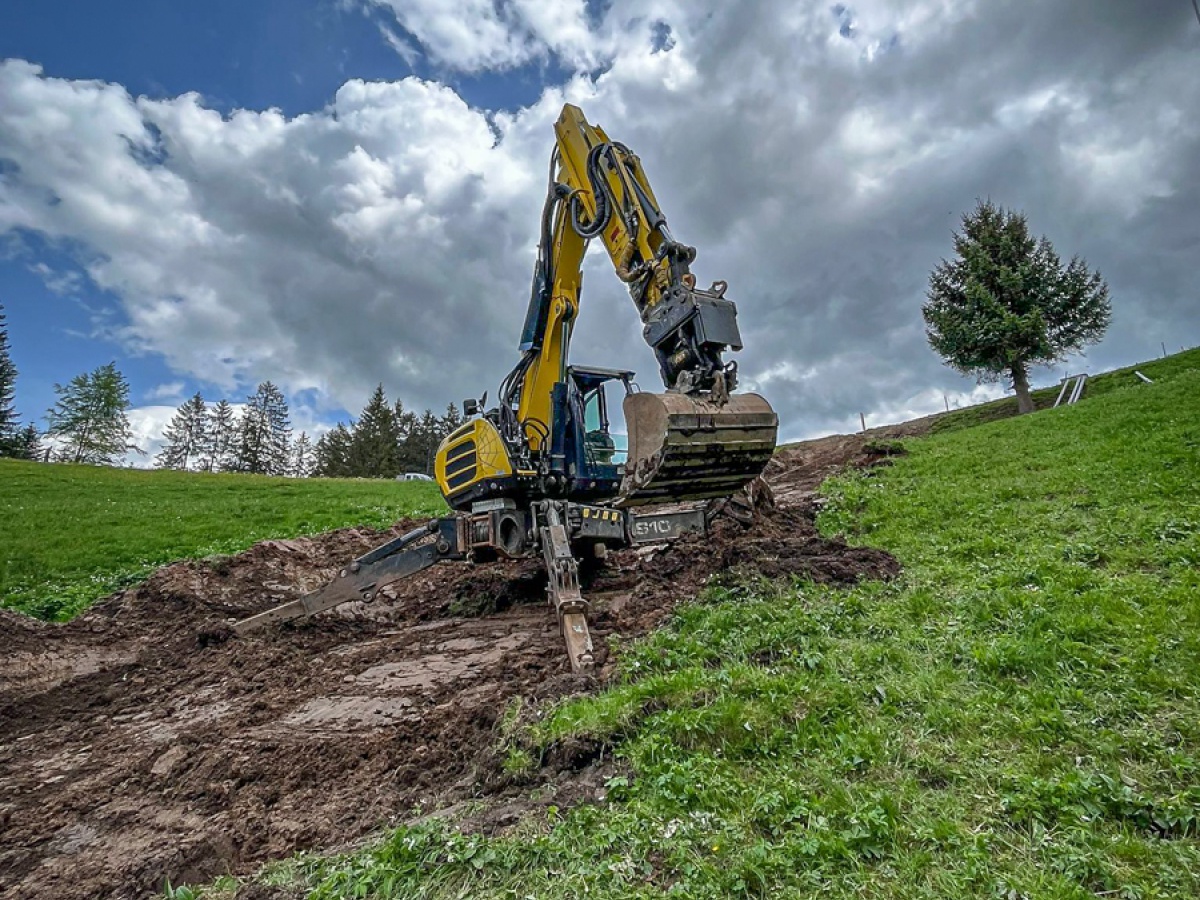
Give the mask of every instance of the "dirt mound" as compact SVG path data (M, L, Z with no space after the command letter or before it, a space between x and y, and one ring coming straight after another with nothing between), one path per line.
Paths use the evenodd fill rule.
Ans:
M923 436L929 433L932 422L938 419L936 415L894 425L885 426L850 435L838 435L792 444L778 451L769 464L765 475L772 485L778 501L783 505L801 503L829 476L846 467L876 465L903 451L895 444L898 439Z
M529 797L495 777L496 722L515 698L546 700L594 687L606 674L604 649L599 680L570 675L552 613L545 603L545 577L536 562L436 567L394 587L372 605L348 604L316 619L231 640L227 622L295 597L327 581L349 559L412 526L407 521L388 531L351 529L307 539L265 542L239 555L168 565L139 586L110 597L67 626L48 626L0 610L0 895L26 898L143 897L164 884L206 880L303 849L336 846L387 824L480 796L494 798L493 824L517 819ZM709 536L658 550L622 551L585 578L597 647L606 648L610 636L634 637L661 623L679 601L693 597L712 574L737 568L771 577L798 575L820 581L843 582L894 575L899 567L888 554L819 537L802 485L815 484L828 468L863 459L862 441L832 439L828 449L790 453L770 473L784 499L748 525L720 518ZM587 800L602 782L586 754L557 761L538 794L541 804Z

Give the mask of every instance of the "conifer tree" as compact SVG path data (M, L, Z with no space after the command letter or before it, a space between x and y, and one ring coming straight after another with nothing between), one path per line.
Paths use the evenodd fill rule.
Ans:
M314 449L306 432L302 431L299 436L293 444L291 462L289 474L298 478L307 478L312 474L315 462L315 454Z
M398 427L398 442L402 446L416 423L416 418L414 414L404 409L402 401L398 399L395 403L393 409L394 417Z
M378 385L353 429L348 454L350 473L356 477L391 478L400 472L400 430L392 407L388 404L382 386Z
M269 428L269 462L271 474L286 475L289 471L291 460L291 436L290 415L288 405L281 391L268 381L269 389L266 393L267 399L266 409Z
M465 421L459 408L456 404L451 403L447 407L446 413L439 422L440 430L439 440L444 438L462 425Z
M1111 322L1111 309L1106 282L1078 256L1064 266L1049 239L1030 236L1025 215L999 207L988 201L980 201L974 210L962 217L962 233L954 233L955 260L941 262L930 275L927 301L922 310L930 345L951 367L985 382L1008 379L1015 390L1020 413L1034 411L1028 379L1030 365L1054 363L1100 339Z
M226 400L222 399L210 409L205 430L206 444L199 468L204 471L230 471L236 468L235 452L236 448L237 422L233 408Z
M443 435L439 419L427 409L419 420L415 421L405 441L403 451L404 471L432 473L434 452Z
M42 458L44 452L40 442L40 435L34 423L30 423L18 431L9 448L11 457L18 459L33 460L38 460Z
M156 467L186 471L191 465L202 469L208 444L208 408L200 393L196 394L179 407L165 431L166 444L155 460Z
M15 381L18 373L10 355L7 328L2 304L0 304L0 457L9 456L19 456L21 430L14 404L15 394Z
M350 474L349 461L349 451L352 438L350 432L343 423L339 423L319 439L315 449L315 457L313 475L324 477L346 477Z
M58 460L68 462L113 465L129 450L142 452L132 444L132 434L126 414L130 404L128 383L112 362L85 374L77 376L65 386L56 384L54 388L60 397L47 416L48 425L47 434L61 441L57 456Z
M235 467L237 471L259 474L284 475L288 471L290 459L289 446L291 433L287 404L279 388L269 381L260 384L253 395L249 397L240 421L237 434Z

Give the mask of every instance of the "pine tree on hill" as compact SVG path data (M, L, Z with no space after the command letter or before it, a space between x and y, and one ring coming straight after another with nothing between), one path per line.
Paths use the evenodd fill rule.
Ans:
M392 407L388 404L382 386L378 385L352 430L348 456L350 472L356 477L393 478L400 470L400 430Z
M40 443L40 434L34 423L29 423L19 432L15 441L13 456L18 459L33 460L42 459L44 451Z
M200 393L196 394L179 407L165 431L166 444L154 461L157 468L188 470L190 466L203 467L204 455L208 445L208 408Z
M267 401L266 405L269 437L269 474L286 475L290 469L291 457L291 436L290 415L288 405L281 391L270 382L266 382L268 389L266 393Z
M349 451L352 438L350 432L343 423L339 423L319 439L315 449L315 459L312 475L322 477L346 477L350 475L349 462Z
M47 435L58 439L60 443L56 457L59 461L105 465L115 465L128 450L141 451L132 444L132 434L126 414L130 406L128 383L112 362L85 374L77 376L65 386L55 384L59 399L47 415L48 426Z
M226 400L222 399L210 409L205 430L206 443L199 465L201 470L210 472L231 471L236 468L235 449L235 440L237 433L237 422L233 408Z
M253 395L248 399L239 424L236 443L236 470L247 473L277 475L287 474L290 460L289 446L291 433L287 403L277 386L269 381L260 384Z
M1028 377L1030 367L1059 361L1102 338L1112 318L1107 283L1078 256L1064 266L1049 239L1030 235L1025 215L981 200L973 211L962 217L962 232L954 234L955 260L941 262L930 275L926 302L922 308L929 344L954 370L976 377L980 383L1008 379L1017 395L1019 413L1034 411Z
M463 424L465 420L459 408L456 404L451 403L447 407L446 415L442 417L439 424L440 430L440 439L443 439Z
M291 463L289 474L294 477L301 478L306 478L313 474L313 469L315 461L315 451L306 432L302 431L293 445Z
M15 397L15 383L18 372L15 365L11 360L7 330L2 304L0 304L0 457L9 456L18 456L21 431L14 403Z
M405 466L404 471L418 472L427 474L432 473L434 453L443 436L440 420L427 409L419 420L415 422L406 439L403 451Z
M409 435L416 424L416 418L414 414L404 409L402 401L398 399L394 405L393 411L394 417L398 427L398 443L402 448Z

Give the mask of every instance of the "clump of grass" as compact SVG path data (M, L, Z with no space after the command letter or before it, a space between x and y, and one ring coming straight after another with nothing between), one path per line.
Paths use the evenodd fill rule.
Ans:
M907 450L901 441L895 440L873 439L863 444L863 451L867 456L884 457L892 457L906 454Z

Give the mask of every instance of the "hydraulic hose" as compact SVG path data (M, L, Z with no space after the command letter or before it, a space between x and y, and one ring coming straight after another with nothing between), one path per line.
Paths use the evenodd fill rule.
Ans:
M599 156L612 146L608 144L598 144L589 151L586 166L586 175L596 204L596 214L589 223L583 220L578 191L571 194L570 201L570 222L577 235L585 240L589 240L601 234L609 222L612 212L612 204L609 197L607 183L598 165Z

